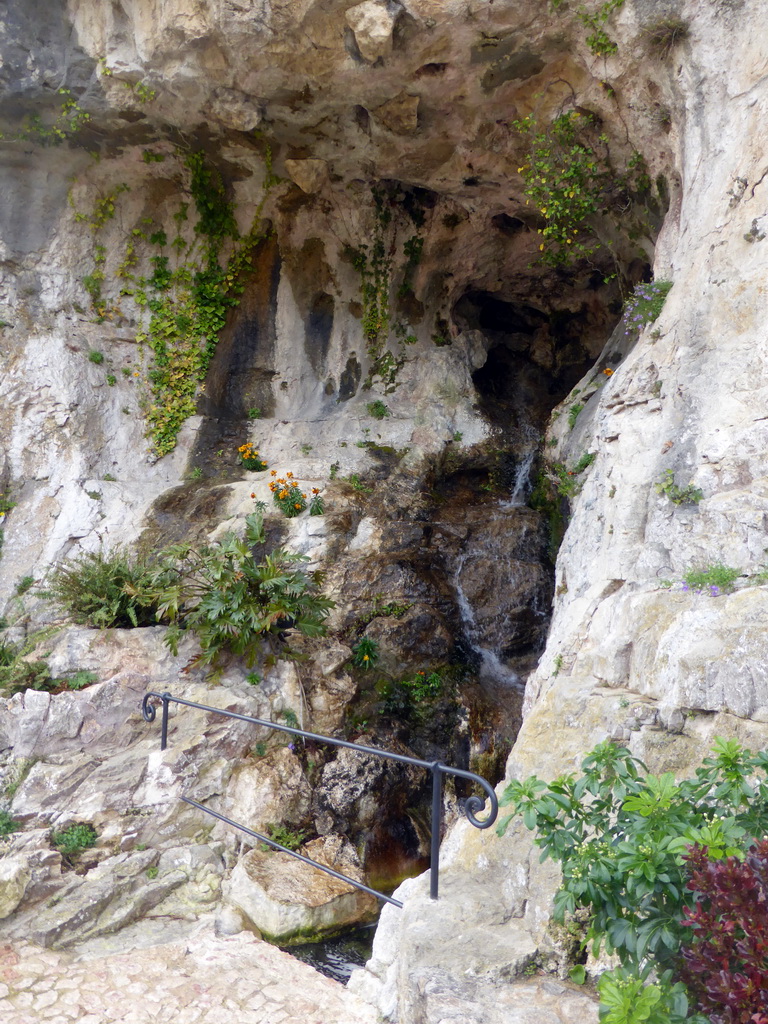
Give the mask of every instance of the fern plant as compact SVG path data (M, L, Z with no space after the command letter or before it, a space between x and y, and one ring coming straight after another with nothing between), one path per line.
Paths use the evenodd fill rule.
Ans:
M197 662L206 665L214 664L225 651L244 657L248 665L252 665L265 643L279 656L290 656L292 652L287 644L286 631L293 628L306 636L315 637L325 634L324 621L335 603L320 592L322 573L305 571L301 564L309 560L304 556L279 549L258 560L251 550L265 541L261 512L246 517L246 529L243 538L229 531L218 543L198 549L188 544L174 545L163 552L154 571L157 586L146 589L157 605L157 614L171 622L165 641L175 655L184 632L192 631L199 640L202 650Z
M109 552L91 552L63 562L55 568L46 581L42 596L52 601L75 622L102 628L122 627L126 628L157 624L158 619L154 602L146 592L146 586L155 575L146 556L130 554L125 548L118 547Z

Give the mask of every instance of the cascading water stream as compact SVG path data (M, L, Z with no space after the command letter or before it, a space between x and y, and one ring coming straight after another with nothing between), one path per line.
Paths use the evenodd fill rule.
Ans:
M461 585L461 573L468 554L464 552L459 556L453 580L457 599L457 604L467 638L480 660L480 678L506 687L523 688L523 684L519 676L504 665L496 652L481 643L481 632L478 628L474 611Z
M517 508L525 506L531 491L531 473L537 453L537 448L535 444L526 451L517 466L509 500L504 503L506 507Z
M517 448L518 459L509 499L501 504L504 508L520 508L526 506L529 497L533 486L532 472L539 450L541 439L539 430L529 422L520 428L520 436Z

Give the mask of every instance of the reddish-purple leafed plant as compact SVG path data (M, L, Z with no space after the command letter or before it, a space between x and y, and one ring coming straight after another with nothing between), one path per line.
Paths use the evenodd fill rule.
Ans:
M699 1011L707 1015L714 1024L768 1024L768 840L764 839L751 846L743 863L734 857L710 861L706 847L692 846L686 859L691 877L687 887L697 895L696 905L684 909L684 926L691 929L690 937L682 946L683 967L682 977Z

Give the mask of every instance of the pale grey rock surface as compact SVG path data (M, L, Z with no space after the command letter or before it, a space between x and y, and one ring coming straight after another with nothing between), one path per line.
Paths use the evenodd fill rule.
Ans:
M30 871L23 858L5 855L0 862L0 919L7 917L15 911L24 897L30 878Z

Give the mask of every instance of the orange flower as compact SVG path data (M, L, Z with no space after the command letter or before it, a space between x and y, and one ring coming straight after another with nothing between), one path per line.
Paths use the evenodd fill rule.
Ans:
M301 504L297 502L297 503L293 504L296 509L301 509Z
M614 372L611 368L607 368L602 371L602 373L608 377L612 376Z
M292 478L293 477L293 473L290 471L288 471L286 475L288 478Z
M250 496L253 500L256 496L255 493L252 492L250 495Z
M317 494L319 493L319 489L317 488L313 488L311 489L313 494Z
M270 475L275 476L277 475L277 471L273 470L271 470L270 473Z
M287 498L288 496L288 492L284 490L280 491L278 497L282 500Z

